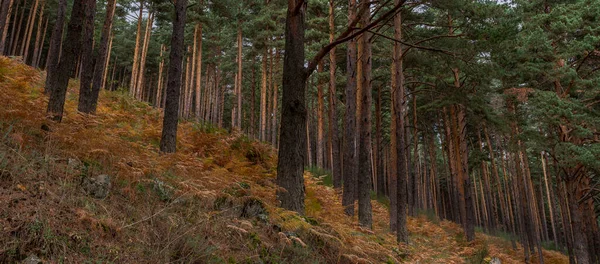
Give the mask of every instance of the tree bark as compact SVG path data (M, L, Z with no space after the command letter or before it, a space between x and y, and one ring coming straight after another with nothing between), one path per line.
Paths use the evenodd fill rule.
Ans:
M161 152L168 153L175 153L176 147L179 100L181 88L182 67L184 47L184 38L187 1L188 0L177 0L175 3L175 15L173 19L173 31L171 41L171 48L169 60L170 63L168 71L168 81L166 95L166 102L163 123L163 127L160 145Z
M359 209L358 212L360 225L367 228L372 228L372 208L371 204L370 193L372 186L372 167L371 160L372 146L371 141L372 119L371 107L372 103L371 78L371 69L372 65L371 54L371 42L370 38L372 34L366 32L360 37L362 52L361 65L357 66L362 68L362 79L360 80L362 89L360 101L361 106L360 111L360 124L359 157L358 194ZM360 2L366 7L363 7L365 13L361 17L362 26L368 25L370 21L370 1Z
M136 42L133 57L132 69L130 83L130 96L136 97L137 91L136 84L137 86L137 76L139 68L139 63L141 40L142 30L143 14L144 0L140 0L139 4L140 4L137 27L136 36Z
M337 105L336 82L336 49L334 46L329 54L330 65L329 84L329 91L328 95L329 103L329 141L328 139L329 147L329 157L332 170L333 182L334 188L338 189L342 187L342 159L340 158L339 147L337 111L336 103ZM334 0L329 0L329 43L331 43L335 40L334 36L335 32L335 13Z
M306 153L306 120L305 94L306 82L308 75L304 67L305 56L304 51L304 19L306 8L305 2L300 0L288 0L288 7L285 34L285 49L283 69L283 89L281 123L280 141L280 151L278 152L277 185L282 188L277 190L277 198L284 209L292 210L304 214L304 195L305 191L303 174L304 170L303 166ZM296 6L301 4L304 6Z
M396 175L394 175L396 186L392 185L396 190L396 217L395 215L396 223L397 241L400 243L408 243L408 231L406 226L407 218L407 178L406 155L406 147L404 117L405 92L404 85L403 64L402 60L403 52L401 44L397 42L394 45L393 61L394 67L392 89L392 100L395 131L394 135L396 143L394 149L396 161L392 166L395 166ZM396 39L402 39L402 23L401 12L398 12L394 18L394 35ZM401 0L395 0L397 5ZM390 195L394 195L392 192Z
M23 56L23 62L27 62L31 38L34 26L35 19L39 2L39 0L35 0L33 7L30 10L29 18L27 24L25 34L23 38L23 40L20 54Z
M67 35L62 50L62 57L55 72L49 82L48 86L51 93L48 105L47 112L50 118L58 122L62 121L65 99L69 78L73 75L81 49L81 39L83 24L85 17L85 11L88 3L83 1L75 1L72 9L70 22L67 31Z
M143 100L142 93L143 95L145 77L147 53L149 47L153 21L154 21L154 12L149 12L146 25L145 34L142 47L139 65L139 70L137 74L137 80L136 89L137 93L136 97L139 100Z
M37 68L37 59L38 53L41 48L40 43L42 35L43 22L44 14L44 10L45 2L43 2L40 9L40 14L38 19L37 32L36 30L35 40L33 44L34 47L32 56L31 63L30 65L35 68ZM41 43L42 47L44 43Z
M323 72L323 61L321 61L317 69L318 74L317 75L317 129L316 152L317 150L316 157L316 163L318 168L324 168L324 122L324 101L323 84L321 76Z
M11 36L12 47L11 48L10 54L13 55L17 55L18 46L20 38L22 28L22 24L25 17L25 10L26 2L28 1L24 0L22 8L21 6L21 13L19 17L19 21L17 26L16 29L16 34L14 34L15 32L13 29L13 36Z
M196 26L196 55L196 66L195 71L196 69L195 75L196 79L195 86L195 110L196 122L200 121L201 113L201 105L200 107L201 101L201 85L202 63L202 24L198 23Z
M86 18L83 29L81 59L81 72L79 100L78 107L78 111L85 113L89 113L92 97L92 84L94 72L94 65L96 64L96 60L93 55L94 31L94 21L96 5L96 2L91 0L85 0L88 1L93 1L86 9Z
M116 0L108 0L106 8L106 13L101 35L98 52L94 59L93 73L91 86L83 87L87 90L84 93L80 92L79 111L90 114L95 114L97 107L99 93L101 89L105 70L109 42L109 38L111 34L112 22L116 4ZM93 30L91 33L93 39Z
M50 80L53 79L53 75L57 73L57 68L59 64L60 56L60 50L62 41L63 31L67 5L67 0L59 0L58 5L57 16L54 27L52 35L48 52L48 56L46 66L47 75L45 89L45 94L50 94Z
M343 197L342 204L345 209L345 213L350 216L354 215L354 202L356 199L358 180L357 174L358 164L356 132L357 127L356 114L356 91L357 85L356 74L357 64L356 66L357 56L356 39L350 39L347 45L347 81L345 89L346 110L345 119L344 149L343 166ZM348 19L349 23L356 19L356 0L349 0L348 13Z
M8 26L8 22L10 18L11 8L13 4L13 0L3 0L0 5L0 54L4 54L6 39L7 32Z
M267 118L266 111L267 113L267 72L268 48L265 47L265 50L263 54L262 61L262 77L261 90L260 113L260 138L261 142L266 140Z

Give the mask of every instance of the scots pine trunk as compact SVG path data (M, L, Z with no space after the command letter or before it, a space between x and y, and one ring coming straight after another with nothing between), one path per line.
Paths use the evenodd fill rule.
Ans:
M266 141L266 134L267 124L266 126L267 118L266 112L267 110L267 60L268 48L265 48L262 59L261 69L262 77L261 87L260 110L260 135L259 139L262 141Z
M328 97L329 109L328 113L329 117L329 138L328 142L329 146L329 156L331 167L334 188L338 189L342 187L342 160L340 159L339 146L337 113L336 102L336 56L336 49L334 46L329 54L329 59L330 63L329 68L329 86ZM334 40L335 28L335 12L334 0L329 0L329 41L331 44Z
M137 75L137 84L135 85L137 93L136 98L139 100L143 100L144 87L145 77L147 53L149 47L153 21L154 19L154 13L150 12L148 16L147 21L144 37L143 45L142 47L139 65L139 69Z
M48 105L47 112L50 118L58 122L62 121L65 99L69 79L74 73L77 63L77 59L81 50L81 39L83 24L85 18L86 8L89 3L85 1L75 1L71 13L71 18L68 25L67 34L62 49L62 56L55 72L49 80L48 86L51 93Z
M168 153L174 153L176 150L176 143L178 119L179 100L181 88L182 67L184 48L184 38L187 1L188 0L177 0L175 3L175 15L173 19L173 29L171 41L171 48L169 60L170 63L168 71L168 81L166 93L166 99L163 123L163 127L160 145L161 152Z
M50 81L57 72L60 58L60 52L62 40L64 24L67 6L67 0L59 0L58 4L57 15L52 35L48 52L48 56L46 64L47 78L46 77L45 94L51 94L50 85Z
M360 37L362 52L361 64L357 66L362 68L361 81L360 79L362 89L360 101L360 133L358 163L359 168L358 181L358 200L359 206L358 210L359 222L360 225L367 228L372 228L372 208L370 194L372 183L371 181L372 177L371 154L372 148L371 141L372 119L371 106L372 102L371 79L371 69L372 65L371 54L371 33L366 32ZM365 10L361 17L361 22L363 27L369 24L370 20L370 2L366 0L363 4Z
M200 121L201 111L200 112L201 96L201 85L202 63L202 24L198 23L196 26L196 56L195 88L195 111L196 121Z
M136 37L135 47L133 57L132 69L131 73L130 84L129 89L130 87L130 96L135 97L137 93L137 87L136 89L137 81L137 76L139 68L139 59L141 42L143 15L144 0L140 0L139 5L140 5L139 10L137 26Z
M38 19L37 32L36 30L35 40L33 44L34 48L33 49L32 57L30 65L35 68L37 68L37 60L38 52L41 48L39 46L40 44L43 25L44 11L45 2L43 2L41 7L40 10L40 14Z
M299 0L288 0L285 34L285 49L283 69L283 89L281 123L280 140L280 146L278 154L277 183L281 188L277 190L277 198L281 203L281 207L304 214L304 180L303 176L306 151L306 119L305 94L306 82L308 75L304 67L305 56L304 51L304 19L306 7L306 2Z
M396 223L397 241L401 243L408 243L408 231L406 226L407 216L407 178L406 155L405 124L404 126L404 106L405 94L403 68L403 63L402 59L403 53L402 46L397 41L394 45L393 60L394 67L392 89L392 98L393 112L395 123L395 131L394 135L396 143L395 148L391 150L395 153L396 161L391 165L395 167L396 175L391 176L397 180L395 180L396 185L391 186L396 189ZM401 12L398 12L394 18L394 37L399 40L402 39L402 23ZM397 5L401 0L395 0Z
M104 20L98 52L95 58L95 63L93 76L91 90L85 95L91 96L84 101L84 105L80 111L90 114L95 114L97 107L99 93L102 87L106 69L106 60L109 55L108 48L110 39L113 18L116 4L116 0L109 0L107 3L105 20ZM81 94L80 96L80 103L81 101Z
M23 57L23 62L27 62L31 38L34 26L35 19L39 2L39 0L35 0L33 6L30 10L29 16L25 32L25 35L23 36L21 50L20 55L24 56Z
M324 111L323 84L321 76L323 72L323 61L321 61L317 69L318 74L317 75L317 129L316 152L316 157L317 167L324 168L324 123Z
M81 60L81 70L80 89L78 107L78 111L85 113L90 113L89 108L92 98L92 84L94 72L94 66L96 62L93 55L94 35L94 19L96 6L96 2L93 0L85 0L90 2L86 10L86 19L83 28Z
M357 87L356 72L357 64L356 66L357 56L356 39L352 39L348 41L347 54L347 81L345 89L346 112L345 117L345 128L343 153L343 195L342 204L345 209L345 213L350 216L354 215L354 202L356 199L358 181L357 172L358 166L356 130L357 126L356 115L356 91ZM356 17L356 0L349 0L348 11L348 20L350 24Z
M5 45L6 41L6 34L8 27L8 23L10 16L9 17L11 7L13 2L13 0L3 0L0 5L0 54L4 54Z

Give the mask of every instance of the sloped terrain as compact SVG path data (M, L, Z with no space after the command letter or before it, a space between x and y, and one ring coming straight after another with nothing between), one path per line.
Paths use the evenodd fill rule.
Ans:
M179 128L177 154L158 155L161 124L161 112L147 105L130 99L124 92L102 92L97 116L87 116L76 113L77 81L72 82L68 94L63 123L53 123L45 118L46 98L43 94L43 73L7 58L0 57L0 263L14 263L34 255L49 263L396 263L484 263L496 257L504 263L521 263L523 250L513 250L509 241L479 233L474 243L466 243L458 224L424 217L409 218L410 244L398 246L388 228L388 212L384 206L374 201L374 231L359 229L356 219L344 216L338 193L307 173L307 217L276 208L275 189L275 152L268 146L205 124L182 122ZM100 175L109 175L111 184L108 197L95 198L83 188L85 182ZM545 263L565 263L569 260L558 252L545 251Z

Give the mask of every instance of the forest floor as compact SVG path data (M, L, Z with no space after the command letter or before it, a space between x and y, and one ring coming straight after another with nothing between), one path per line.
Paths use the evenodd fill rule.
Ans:
M523 249L513 250L510 240L477 232L475 242L467 243L459 225L424 215L408 219L411 244L398 246L388 227L388 211L380 202L373 201L374 231L360 229L355 219L344 215L339 194L333 189L320 183L318 179L306 172L306 217L277 208L275 196L275 152L271 147L205 124L182 122L179 127L177 154L158 155L161 126L161 112L145 103L134 101L122 92L102 92L97 115L89 116L76 113L78 81L72 81L68 92L63 123L49 122L45 115L47 98L43 93L44 73L8 58L0 57L0 263L14 263L34 255L49 263L396 263L485 263L496 257L504 263L522 263ZM108 197L101 199L92 198L80 187L83 178L109 174L112 185ZM567 257L557 251L544 251L545 263L568 263Z

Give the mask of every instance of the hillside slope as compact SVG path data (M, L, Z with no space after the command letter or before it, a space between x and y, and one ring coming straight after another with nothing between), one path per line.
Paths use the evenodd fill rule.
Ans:
M361 230L353 219L344 215L338 194L332 188L318 184L316 179L307 174L307 218L276 208L275 187L274 151L266 145L252 141L239 134L229 134L212 126L186 122L180 123L177 154L159 155L158 150L161 128L161 113L146 104L134 101L122 92L102 92L97 116L86 116L76 113L77 83L73 81L67 95L66 114L61 125L45 119L46 98L42 91L44 74L11 59L0 57L0 263L13 263L34 255L49 263L388 263L481 263L495 256L505 263L521 263L522 250L513 250L509 241L479 233L474 243L466 243L459 226L447 221L429 221L427 217L409 218L410 244L399 247L387 227L387 208L374 201L374 231ZM82 183L99 175L108 175L112 183L107 198L95 199L83 190ZM565 263L569 260L558 252L545 251L545 263Z

